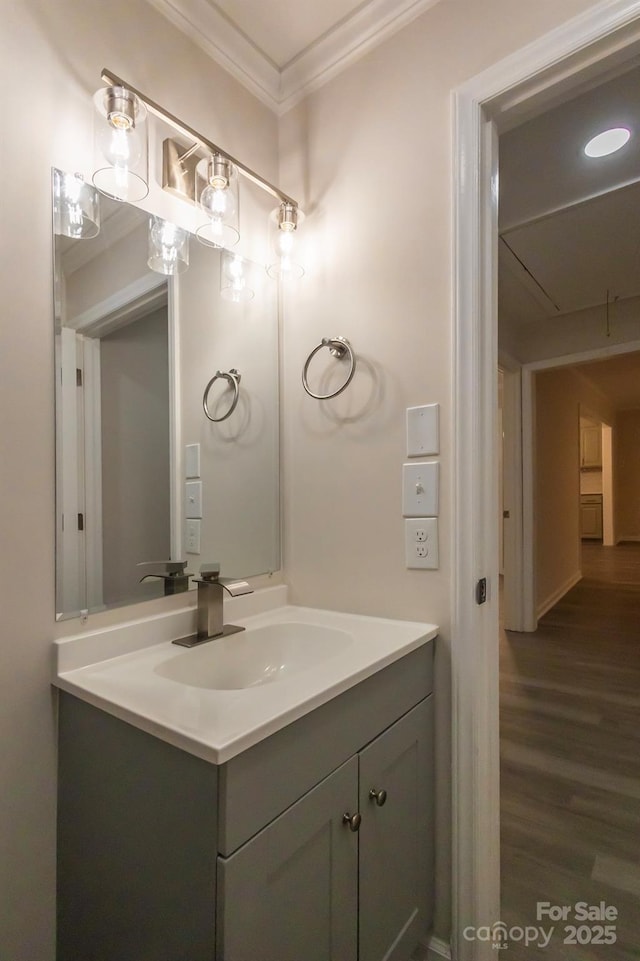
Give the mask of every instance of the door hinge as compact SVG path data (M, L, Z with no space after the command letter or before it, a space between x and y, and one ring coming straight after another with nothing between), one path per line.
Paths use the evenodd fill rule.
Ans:
M477 582L476 589L476 601L478 605L484 604L487 599L487 578L482 578Z
M81 368L76 368L76 386L78 387L82 387L83 385L83 372Z

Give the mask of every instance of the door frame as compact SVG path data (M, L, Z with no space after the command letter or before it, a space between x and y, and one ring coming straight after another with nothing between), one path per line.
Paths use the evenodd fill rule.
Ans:
M470 928L493 924L500 918L499 797L497 531L498 489L496 472L497 456L497 192L498 130L541 111L553 98L570 91L579 92L583 84L629 58L631 45L640 41L640 0L605 0L486 70L453 91L453 320L454 336L452 364L454 502L452 548L453 847L452 954L459 961L484 961L495 955L491 944L464 935ZM487 604L476 604L476 583L487 577Z

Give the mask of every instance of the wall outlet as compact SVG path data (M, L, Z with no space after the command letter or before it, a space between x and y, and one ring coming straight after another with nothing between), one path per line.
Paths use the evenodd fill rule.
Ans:
M405 546L406 566L410 569L437 569L439 565L438 536L438 519L434 517L428 518L405 518Z
M185 532L185 549L187 553L194 554L200 554L200 533L201 521L197 519L190 519L186 521Z

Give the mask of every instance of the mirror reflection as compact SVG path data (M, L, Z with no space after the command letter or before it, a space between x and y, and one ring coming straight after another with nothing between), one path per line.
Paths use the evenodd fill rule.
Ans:
M164 561L186 561L186 572L197 573L202 562L218 561L225 576L246 577L279 569L278 338L276 289L261 267L198 242L191 235L174 244L165 224L137 207L99 196L99 219L79 188L77 209L60 217L59 172L54 170L54 254L57 490L56 599L58 619L176 592L190 586L178 569L152 566ZM158 257L172 257L177 249L181 270L171 277L158 272ZM208 417L203 407L204 388L212 381L207 397Z

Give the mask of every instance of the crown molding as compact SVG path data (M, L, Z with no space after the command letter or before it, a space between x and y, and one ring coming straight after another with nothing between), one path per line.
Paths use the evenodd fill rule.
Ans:
M148 2L207 54L274 112L279 114L281 71L221 14L215 5L207 0L148 0Z
M366 54L441 0L372 0L315 42L282 69L278 113L284 113L310 93L319 88Z
M148 0L148 2L261 101L278 115L282 115L307 95L320 87L357 60L441 0L370 0L304 50L281 70L218 10L214 2L207 0Z

